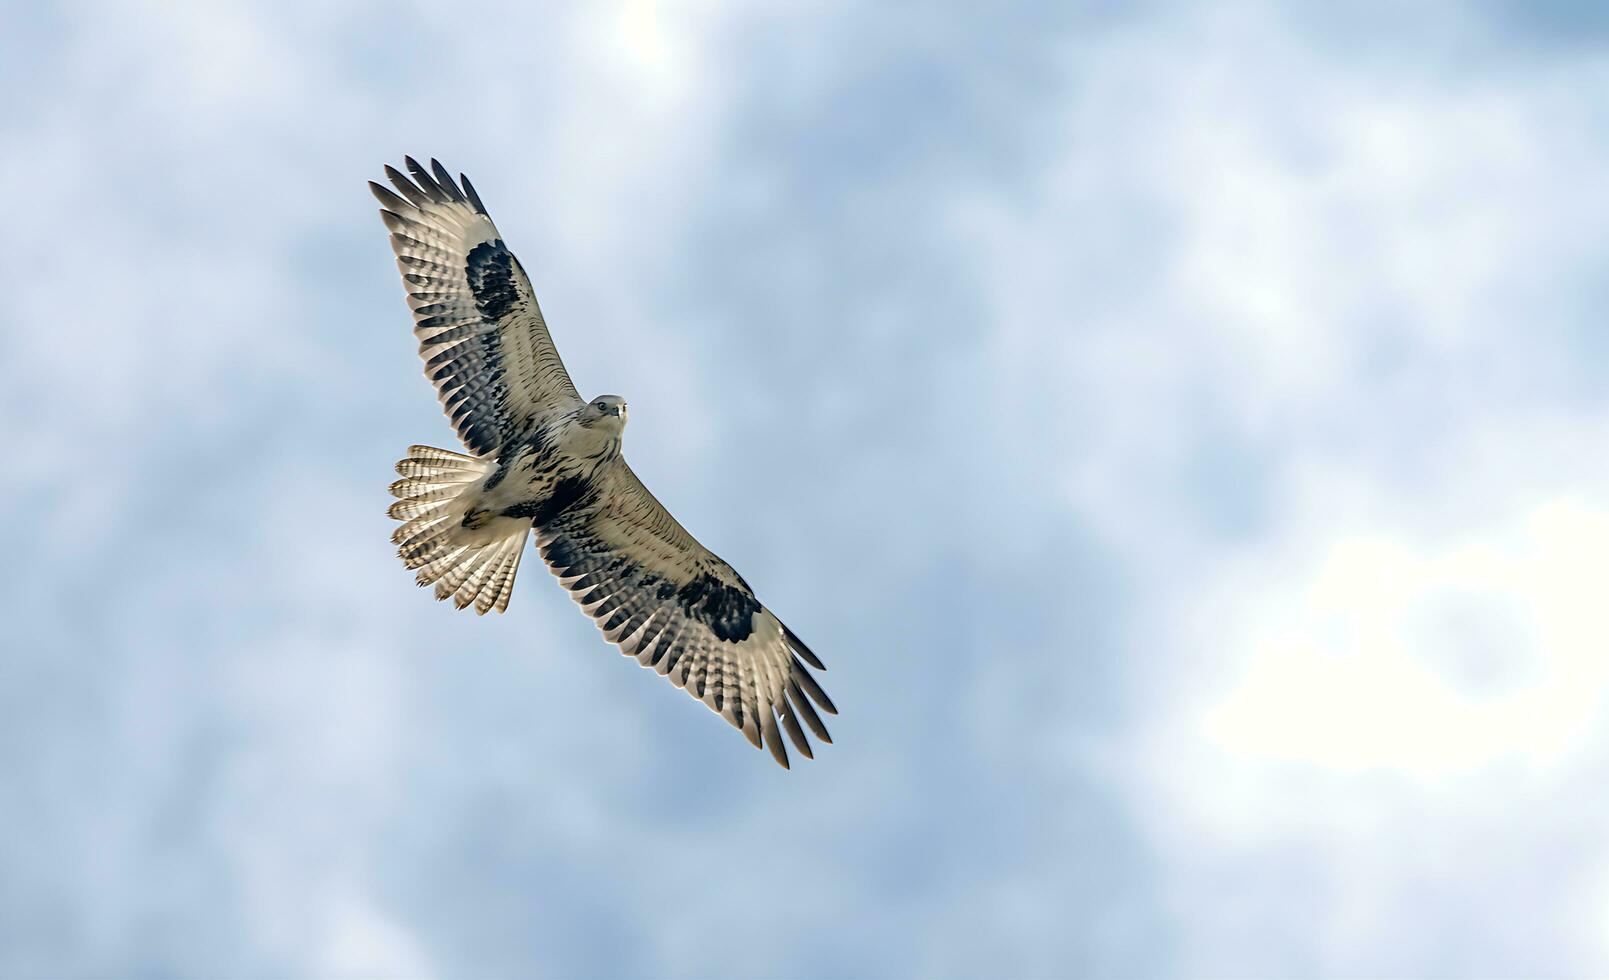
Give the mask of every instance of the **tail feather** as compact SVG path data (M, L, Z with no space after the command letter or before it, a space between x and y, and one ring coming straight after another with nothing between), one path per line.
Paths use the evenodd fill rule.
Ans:
M451 451L417 444L409 447L409 455L403 462L432 464L444 469L485 473L489 465L474 457Z
M483 550L473 559L458 566L436 584L437 597L444 599L450 595L458 608L464 608L474 602L478 612L482 614L500 602L506 607L507 598L501 585L494 589L491 583L495 571L503 565L508 552L516 546L523 551L523 539L513 542L506 541Z
M434 461L414 459L405 459L397 464L397 472L406 479L397 482L401 484L413 479L422 479L433 484L448 484L473 482L485 475L482 470L450 468Z
M491 554L499 549L501 545L490 548L472 551L445 570L434 586L438 598L444 599L450 596L455 596L461 587L473 587L478 581L478 574L484 566Z
M443 552L438 558L428 561L421 565L413 566L418 568L417 583L421 587L429 585L437 581L458 563L464 552L464 548L455 548Z
M402 523L391 536L408 568L416 570L418 585L433 586L437 599L451 599L459 609L474 604L477 614L505 611L530 528L529 523L503 518L470 530L462 524L479 496L479 483L496 467L494 462L431 447L413 446L395 469L404 477L391 485L390 493L399 499L389 507L389 515Z
M453 520L450 507L434 504L430 505L415 505L425 510L421 514L405 520L398 505L393 505L391 509L391 517L405 522L393 532L391 540L396 544L422 543L434 539L433 531L440 532L448 529ZM413 501L399 501L399 504L413 504Z
M477 612L482 614L494 608L499 612L506 610L513 584L524 550L524 542L522 539L517 546L508 549L489 580L476 599Z

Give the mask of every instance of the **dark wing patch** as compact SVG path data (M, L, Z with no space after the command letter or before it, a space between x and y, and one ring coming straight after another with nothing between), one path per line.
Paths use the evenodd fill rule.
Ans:
M705 573L694 577L674 593L686 614L702 621L721 639L730 642L740 642L752 635L754 617L762 607L746 586L725 585L711 574Z
M514 272L517 261L500 240L478 244L466 257L466 271L480 314L489 319L498 321L513 311L519 299Z
M538 547L550 568L599 627L609 642L696 697L744 733L753 745L768 747L781 766L789 765L781 731L807 759L814 754L800 721L824 743L832 740L816 709L836 714L836 710L800 657L822 670L821 662L761 603L733 569L695 541L642 486L621 459L595 478L594 497L537 526Z
M535 420L555 410L569 411L581 401L556 352L525 271L504 243L475 191L462 176L462 189L436 160L428 171L410 157L406 159L411 179L390 166L384 169L396 191L371 182L369 186L380 202L413 313L425 369L462 441L476 454L489 454L532 428Z

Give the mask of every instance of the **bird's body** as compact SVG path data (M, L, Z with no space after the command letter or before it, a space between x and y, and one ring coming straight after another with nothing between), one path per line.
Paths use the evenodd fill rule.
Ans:
M541 420L528 436L501 448L496 458L497 467L479 483L470 517L474 519L484 514L491 520L524 520L528 525L545 522L575 504L580 488L595 489L601 469L620 458L620 431L601 431L601 426L583 426L577 412Z
M555 514L567 506L561 486L593 485L602 461L587 458L570 447L573 426L558 418L543 426L542 434L507 447L486 461L491 466L484 474L464 488L457 497L459 523L451 532L451 541L470 547L483 547L533 528L536 517Z
M558 357L524 270L505 245L467 177L457 184L435 160L429 173L409 157L411 179L386 167L397 193L373 183L409 297L426 370L470 455L418 445L398 465L391 516L403 522L392 538L421 585L434 585L438 597L481 612L506 609L527 538L534 532L543 559L612 643L698 698L788 766L777 723L806 757L813 755L799 720L824 741L832 741L811 702L830 713L837 711L805 666L824 669L818 658L758 600L739 574L696 541L645 489L620 454L627 406L617 395L582 401Z

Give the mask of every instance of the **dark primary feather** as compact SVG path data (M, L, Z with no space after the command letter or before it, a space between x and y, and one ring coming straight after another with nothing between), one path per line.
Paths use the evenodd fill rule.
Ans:
M446 203L452 199L435 181L429 172L422 167L412 156L405 156L405 163L416 184L435 202Z
M470 202L474 207L477 213L486 215L487 211L467 175L460 173L459 178L463 188Z

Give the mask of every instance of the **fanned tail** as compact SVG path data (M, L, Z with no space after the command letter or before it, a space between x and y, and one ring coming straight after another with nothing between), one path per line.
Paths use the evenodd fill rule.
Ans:
M506 610L530 528L529 521L495 517L475 527L464 527L464 519L471 511L483 479L496 467L494 462L431 447L415 445L395 467L402 478L391 485L390 492L399 499L389 508L389 516L404 523L391 536L408 568L416 570L419 586L434 585L437 599L451 599L460 610L473 603L477 614Z

